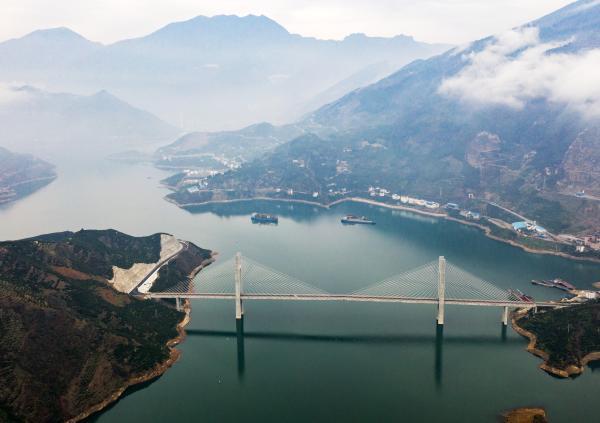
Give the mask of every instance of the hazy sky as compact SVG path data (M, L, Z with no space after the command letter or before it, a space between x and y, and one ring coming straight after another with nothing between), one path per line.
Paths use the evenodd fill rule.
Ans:
M363 32L369 35L388 36L403 33L424 41L453 43L458 44L503 31L541 16L570 3L570 0L0 0L0 40L18 37L36 29L61 26L66 26L93 40L106 43L147 34L172 21L185 20L198 15L233 14L261 14L271 17L292 32L308 36L339 39L353 32Z

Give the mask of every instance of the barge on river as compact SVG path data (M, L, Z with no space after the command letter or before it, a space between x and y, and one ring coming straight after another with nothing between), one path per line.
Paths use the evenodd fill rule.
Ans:
M576 287L570 283L560 278L558 278L551 280L532 280L532 284L542 286L556 288L568 292L576 289Z
M376 223L364 216L360 216L360 217L352 215L347 215L340 220L344 224L362 224L373 225Z
M269 214L259 213L254 213L251 215L251 219L252 223L263 224L278 224L278 216Z

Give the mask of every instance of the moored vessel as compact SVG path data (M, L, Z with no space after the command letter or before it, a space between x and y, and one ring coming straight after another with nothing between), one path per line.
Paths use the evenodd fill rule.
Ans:
M373 225L376 223L364 216L361 216L347 215L340 220L344 224L366 224Z
M567 292L577 289L574 285L560 278L558 278L551 280L532 280L532 284L537 285L548 287L556 288Z
M251 219L252 223L271 224L278 224L278 216L269 214L259 213L254 213L251 215Z

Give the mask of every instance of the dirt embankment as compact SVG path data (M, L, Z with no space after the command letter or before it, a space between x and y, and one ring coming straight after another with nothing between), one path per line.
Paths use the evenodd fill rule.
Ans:
M123 269L113 265L113 278L109 282L115 289L121 292L129 293L162 262L178 252L183 248L182 245L174 236L166 234L161 234L161 248L159 261L155 263L136 263L128 269Z

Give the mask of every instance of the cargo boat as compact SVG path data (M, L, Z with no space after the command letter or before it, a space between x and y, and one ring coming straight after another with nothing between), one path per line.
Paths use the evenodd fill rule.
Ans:
M529 302L533 303L534 301L533 297L530 296L525 294L521 291L517 289L518 290L509 289L508 291L510 295L514 296L516 298L521 301L525 302Z
M360 216L360 217L352 215L347 215L340 220L344 224L363 224L374 225L375 223L374 221L370 220L364 216Z
M269 214L258 213L254 213L251 215L251 219L252 223L269 224L278 224L278 216Z
M567 291L575 290L576 287L570 283L560 278L557 278L552 280L531 280L532 284L542 286L560 289L560 290Z

